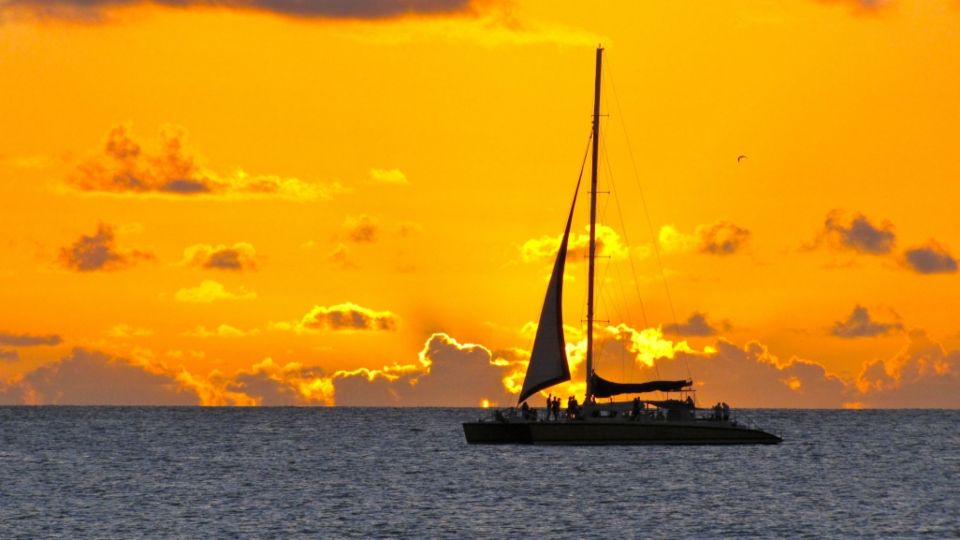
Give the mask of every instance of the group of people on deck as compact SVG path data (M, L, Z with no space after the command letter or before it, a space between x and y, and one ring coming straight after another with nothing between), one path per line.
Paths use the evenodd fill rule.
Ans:
M729 405L724 402L718 402L713 408L713 414L712 418L715 420L721 420L726 421L730 419L730 409Z
M560 410L561 398L559 397L555 397L550 394L547 399L546 406L547 415L546 420L560 420L561 408ZM566 418L574 418L579 414L580 406L576 398L572 396L567 399Z

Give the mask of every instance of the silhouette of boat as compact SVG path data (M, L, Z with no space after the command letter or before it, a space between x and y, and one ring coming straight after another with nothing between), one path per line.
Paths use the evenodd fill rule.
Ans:
M589 246L587 305L586 393L583 405L568 401L567 410L560 414L558 402L543 418L524 402L538 392L571 379L566 352L562 319L562 295L564 268L577 194L580 186L578 182L547 290L531 355L518 401L519 407L494 411L490 417L462 424L467 442L478 444L570 444L587 445L664 444L776 444L782 441L780 437L756 428L744 425L733 419L727 404L719 404L711 409L698 409L693 399L692 380L651 381L636 383L617 383L602 378L593 370L594 313L598 148L600 129L600 96L603 47L597 49L592 134ZM635 397L630 401L598 403L597 399L631 394L635 396L650 392L667 392L668 399L652 400ZM680 399L668 398L674 392L679 393Z

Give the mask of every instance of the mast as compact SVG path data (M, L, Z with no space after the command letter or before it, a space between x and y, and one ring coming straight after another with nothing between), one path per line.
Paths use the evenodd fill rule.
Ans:
M603 47L598 47L596 53L596 66L592 134L592 148L590 206L590 224L588 286L587 323L586 378L586 388L585 403L594 395L591 381L593 373L593 355L595 270L596 236L597 186L599 140L600 132L600 104L602 59Z

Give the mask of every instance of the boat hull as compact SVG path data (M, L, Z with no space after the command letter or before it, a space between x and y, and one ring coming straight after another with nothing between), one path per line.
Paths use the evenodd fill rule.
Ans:
M551 445L671 445L779 444L783 439L764 431L736 425L707 422L660 422L652 423L630 422L573 421L569 422L468 422L463 424L466 441L471 444L528 444Z

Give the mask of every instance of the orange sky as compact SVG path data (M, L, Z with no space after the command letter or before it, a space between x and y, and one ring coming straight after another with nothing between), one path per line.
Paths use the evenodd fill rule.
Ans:
M960 407L960 289L958 285L960 169L960 3L946 0L641 2L403 1L379 3L316 2L310 13L285 0L228 1L215 10L202 3L0 0L0 403L120 403L474 405L514 401L550 269L590 128L594 46L606 46L603 136L600 207L610 257L600 263L601 374L609 378L693 377L702 403L787 407ZM566 317L571 360L580 361L585 275L582 259L569 260ZM574 233L586 232L580 211Z

